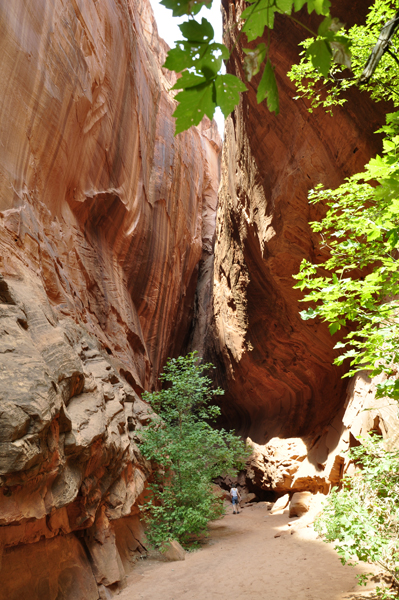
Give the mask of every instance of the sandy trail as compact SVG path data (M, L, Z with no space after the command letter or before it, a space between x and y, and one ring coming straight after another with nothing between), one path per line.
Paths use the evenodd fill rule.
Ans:
M243 600L345 600L374 598L373 594L356 585L356 573L364 572L368 569L342 566L332 547L318 539L312 526L297 531L292 535L284 535L275 539L276 532L286 529L289 522L288 513L271 515L264 502L246 508L238 515L227 514L224 518L210 524L210 536L201 550L186 554L186 561L169 563L150 559L140 560L127 580L127 587L117 596L118 600L229 600L234 597Z

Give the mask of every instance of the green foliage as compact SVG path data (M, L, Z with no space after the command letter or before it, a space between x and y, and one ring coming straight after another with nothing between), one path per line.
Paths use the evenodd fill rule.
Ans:
M140 450L144 456L154 464L154 479L149 487L152 494L141 508L148 525L147 535L151 543L158 547L171 538L186 544L193 535L205 532L209 520L217 518L223 514L223 501L214 495L212 488L212 480L219 475L232 473L243 467L249 453L244 444L234 433L215 429L210 424L220 413L219 407L209 404L213 396L224 394L221 389L212 389L212 381L202 373L212 367L211 363L200 365L195 352L186 356L168 360L160 379L169 386L159 392L145 393L142 397L149 402L158 415L141 434Z
M329 258L317 265L303 259L295 287L308 292L303 300L312 304L300 314L304 320L318 318L328 323L331 335L348 325L351 332L335 346L343 352L336 360L335 364L349 363L347 377L364 368L369 370L372 377L384 371L386 375L385 381L377 386L377 396L399 400L399 382L396 365L399 361L399 318L397 305L399 242L399 113L387 114L387 124L379 132L385 134L383 153L370 161L363 172L350 177L336 191L318 186L308 195L311 203L323 202L329 208L321 222L310 223L313 231L320 234L321 246L327 250ZM351 478L345 478L342 489L333 491L327 501L324 512L317 526L326 541L333 543L343 563L356 561L378 563L392 579L393 587L377 589L381 598L398 598L399 568L398 534L399 530L399 451L387 452L381 440L371 436L351 451L350 456L361 469ZM344 91L358 83L367 59L379 36L380 30L396 11L395 2L377 0L371 8L365 27L355 26L346 33L351 38L352 74L345 70L345 61L329 70L320 63L318 71L310 59L315 43L324 43L320 37L306 40L300 64L292 68L289 75L296 84L301 95L311 100L310 112L320 104L330 111L334 105L342 105L345 101ZM384 55L373 78L364 87L374 100L390 99L398 103L398 64L388 55ZM324 21L317 32L327 25L339 32L343 24ZM330 46L334 53L342 51L333 41ZM358 583L365 583L367 576L363 576Z
M164 65L168 69L183 73L172 89L182 89L175 97L179 104L173 115L176 119L176 126L175 135L187 129L193 125L198 125L205 114L212 120L216 106L219 106L226 117L239 101L239 93L247 89L244 83L234 75L221 75L220 71L223 59L229 59L229 53L225 45L213 42L214 31L210 23L204 17L201 22L191 19L179 26L185 39L177 43L175 48L170 50Z
M162 0L161 4L167 8L172 10L173 16L177 17L186 15L190 14L194 15L198 13L204 5L210 7L212 1L208 2L205 0Z
M321 222L311 223L312 230L321 234L322 245L329 250L330 256L322 265L315 265L303 259L299 274L294 276L298 281L295 287L308 292L303 301L315 303L300 315L305 319L320 318L329 323L331 335L347 324L355 324L356 329L347 335L344 342L337 343L336 348L344 349L343 353L335 362L339 364L349 358L351 367L348 376L363 368L370 369L372 377L384 370L388 376L387 381L379 386L379 394L399 398L398 385L393 377L396 373L394 365L399 362L399 327L396 301L399 279L398 251L399 247L399 164L397 155L399 142L399 113L393 113L387 116L387 125L381 129L386 135L383 155L371 160L366 167L364 173L356 174L335 190L326 190L319 186L309 196L311 203L325 201L329 210Z
M399 450L387 451L381 438L372 434L364 439L360 439L363 444L350 450L349 456L360 468L353 477L344 477L342 489L334 489L325 502L323 514L316 523L315 528L326 541L333 543L342 563L356 564L373 562L378 564L392 580L394 586L377 589L381 598L397 598L399 579ZM360 578L359 584L366 584L369 575L365 575Z
M178 41L175 48L170 50L164 66L178 73L184 73L172 88L182 90L175 96L179 104L173 115L176 119L176 134L198 124L206 114L211 120L218 105L226 117L239 102L239 94L247 90L246 85L238 78L232 75L220 75L222 60L228 60L234 48L230 50L223 44L215 43L212 25L203 17L201 23L194 18L203 5L210 7L210 3L191 0L163 0L162 4L173 11L174 16L189 15L191 19L179 26L184 39ZM314 68L327 76L333 62L343 62L347 64L349 60L349 39L337 33L336 22L329 16L330 0L249 0L249 6L242 12L237 41L244 33L249 43L274 28L274 18L276 13L280 13L300 24L290 13L300 10L306 3L309 14L314 11L320 15L325 15L324 25L318 32L319 37L307 50ZM254 49L248 48L244 49L243 69L249 82L264 66L263 74L257 92L258 103L266 99L269 110L278 114L279 110L278 89L273 67L269 57L269 44L259 43ZM311 33L317 34L305 27Z
M239 93L246 90L246 86L237 78L230 74L226 74L222 75L218 75L215 79L216 99L216 104L220 107L225 117L227 117L239 102Z
M277 85L275 78L273 65L272 67L270 60L268 60L265 66L263 74L258 88L257 95L257 99L258 103L262 102L267 97L267 103L268 109L272 112L279 113L279 101Z
M297 65L293 65L288 75L295 83L299 94L296 98L303 97L311 101L310 111L321 105L332 113L333 106L342 105L346 102L345 91L354 86L359 86L359 80L371 51L378 39L381 29L386 22L394 16L397 9L396 2L392 0L376 0L369 10L365 25L355 25L346 31L341 24L331 22L330 29L335 30L335 40L328 40L336 62L332 69L328 69L326 51L323 54L324 64L320 64L318 69L311 51L316 42L322 48L322 41L326 39L323 24L319 27L318 33L321 37L314 41L314 37L306 40L302 43L303 49L301 62ZM396 106L399 101L397 90L399 82L399 66L391 55L385 52L371 80L360 87L368 92L373 100L392 100ZM392 39L391 48L393 53L397 53L397 47ZM339 30L345 32L343 38L339 39ZM319 56L318 61L322 60Z

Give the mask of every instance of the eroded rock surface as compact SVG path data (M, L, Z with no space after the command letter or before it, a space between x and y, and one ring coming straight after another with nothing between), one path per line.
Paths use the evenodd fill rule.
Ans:
M399 441L399 422L397 403L387 398L376 399L376 386L385 375L381 375L372 381L366 372L359 372L350 382L344 405L330 423L319 432L319 436L309 448L301 439L272 439L267 445L258 445L249 440L253 448L253 453L248 463L246 473L241 473L241 484L248 488L254 486L267 492L273 492L277 495L285 494L294 495L298 492L310 492L319 498L329 493L332 487L340 484L343 476L353 474L356 466L349 460L348 453L349 449L362 443L362 438L373 432L383 437L387 448L397 448ZM317 500L313 516L320 510Z
M124 570L117 549L112 521L137 513L136 502L143 492L150 467L140 454L136 444L138 431L151 417L151 411L118 372L113 361L95 337L69 317L57 318L43 290L27 270L23 279L21 270L20 277L8 284L2 279L3 300L7 296L8 304L1 304L0 330L1 334L0 367L2 424L0 466L1 487L0 500L0 543L3 553L2 573L9 575L17 568L12 561L22 564L33 553L35 557L27 581L16 578L0 591L0 598L20 598L32 588L34 598L55 598L61 592L72 598L92 597L92 589L97 588L93 573L98 583L109 585L124 580ZM67 537L63 553L57 553L58 541L45 544L41 541L60 537ZM67 584L75 575L65 575L76 571L76 581L70 589ZM84 549L91 558L91 566L87 572L88 564ZM49 569L51 573L47 587L43 587ZM74 535L78 531L84 532L79 541ZM138 536L136 547L142 550ZM79 556L73 556L79 546Z
M265 445L258 445L247 439L253 449L253 453L248 463L246 474L247 485L252 489L257 488L280 495L295 491L310 491L314 493L321 492L328 493L331 483L325 470L321 465L315 466L311 465L308 460L308 451L304 442L300 438L286 439L273 438ZM337 483L339 479L333 482Z
M143 552L137 505L150 469L137 449L137 430L151 418L148 407L137 394L154 386L168 356L178 354L189 336L200 259L212 250L218 184L220 139L215 126L208 121L175 138L172 114L176 104L168 91L175 77L161 68L168 47L158 36L149 4L146 0L39 0L33 4L17 0L0 2L0 18L4 51L0 67L1 168L0 175L0 550L4 556L0 580L13 579L0 587L0 598L18 600L22 597L45 600L107 597L107 589L120 584L136 552ZM31 565L21 577L12 575L26 563Z
M325 324L315 321L302 321L298 312L306 307L298 303L303 294L293 288L293 277L304 257L315 263L326 258L318 246L318 237L310 231L309 222L320 218L324 207L308 205L307 192L320 182L331 188L338 186L345 177L362 169L366 161L379 150L379 138L372 133L383 123L386 107L370 102L366 96L354 91L343 108L334 109L334 119L320 109L309 115L305 100L292 101L297 91L285 75L291 64L298 60L298 43L304 33L278 14L271 39L271 60L275 64L280 97L280 115L269 114L265 103L257 105L255 87L250 82L239 106L227 121L222 162L222 174L216 230L215 269L213 300L213 331L208 340L207 349L210 359L218 365L218 382L227 392L222 401L224 423L261 444L275 437L302 437L310 444L344 404L346 381L341 379L344 370L332 365L337 335L332 339ZM347 3L336 2L332 11L345 21L361 19L367 7L359 1L348 9ZM241 2L225 3L228 43L233 44L237 29L234 24L243 7ZM229 72L241 75L242 44L246 44L241 37L228 65ZM302 19L311 19L304 11ZM253 81L259 83L260 74Z

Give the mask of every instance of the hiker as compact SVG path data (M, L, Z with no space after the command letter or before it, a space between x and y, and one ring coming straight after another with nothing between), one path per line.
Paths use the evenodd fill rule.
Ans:
M238 487L233 486L230 491L230 495L232 500L233 514L239 514L239 509L238 511L239 504L238 504L240 499L241 501L241 496L237 488Z

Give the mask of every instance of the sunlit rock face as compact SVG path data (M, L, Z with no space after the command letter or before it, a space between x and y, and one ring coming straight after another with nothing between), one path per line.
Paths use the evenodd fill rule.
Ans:
M213 303L213 330L208 339L208 354L218 366L218 383L228 391L222 400L224 422L261 444L275 436L313 439L324 426L328 424L344 401L346 381L341 379L344 370L332 366L338 336L331 338L326 326L319 322L301 320L299 312L306 307L298 303L303 295L292 287L303 257L317 263L327 256L318 246L319 238L311 232L308 222L321 218L324 208L308 206L307 193L318 183L335 188L349 175L362 169L367 160L379 150L380 139L372 134L383 122L387 107L370 102L368 96L352 91L344 107L335 109L333 118L320 109L308 114L306 101L294 98L298 94L286 75L292 63L298 61L298 43L307 33L284 17L276 18L276 25L271 37L271 59L275 66L280 98L280 115L269 114L265 103L257 105L255 87L259 82L259 75L250 83L240 105L227 121L222 162L222 175L216 231L215 264ZM340 2L331 11L346 22L362 19L366 8L358 2L346 12L346 3ZM226 29L233 37L237 29L232 25L244 6L225 2ZM249 46L241 39L228 64L228 71L241 76L242 45ZM312 28L318 25L304 11L302 17ZM234 40L231 36L227 41L231 46Z
M176 104L168 90L175 80L161 68L168 47L158 37L148 2L137 0L36 0L0 1L0 18L3 49L0 70L0 212L0 553L2 560L0 599L98 598L98 586L117 586L129 565L129 549L141 551L137 507L150 468L136 449L136 431L148 421L148 408L136 394L157 384L157 377L168 356L179 353L188 338L200 261L212 248L218 180L220 137L210 121L175 138L172 114Z

